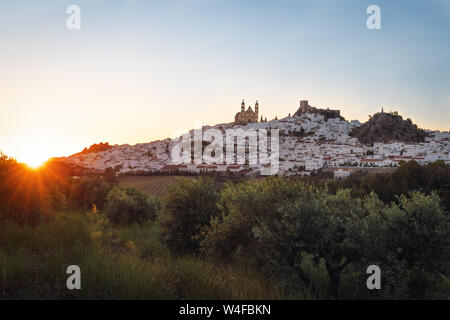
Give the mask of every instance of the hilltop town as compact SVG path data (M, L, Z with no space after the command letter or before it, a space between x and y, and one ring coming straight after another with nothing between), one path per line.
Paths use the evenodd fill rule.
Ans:
M330 109L320 109L310 106L307 101L301 101L299 109L292 115L279 119L258 121L259 105L256 101L254 112L250 106L246 111L244 100L241 105L241 111L236 114L234 122L202 127L204 130L212 128L222 131L238 127L244 129L279 129L279 175L309 175L320 170L333 170L335 179L345 178L356 171L366 171L392 168L398 166L400 162L414 160L421 164L426 164L440 159L450 165L450 132L422 130L420 142L402 141L401 137L390 141L368 142L366 137L363 144L358 138L357 128L362 128L367 131L368 122L364 126L357 120L347 121L340 114L340 110ZM102 145L98 148L91 148L61 160L73 166L98 171L113 168L118 175L137 174L166 174L175 172L197 174L205 173L226 174L259 175L263 166L261 163L253 164L205 164L174 164L170 157L174 141L169 139L134 145ZM396 113L387 113L382 110L375 118L380 119L398 117ZM407 126L417 127L408 118Z

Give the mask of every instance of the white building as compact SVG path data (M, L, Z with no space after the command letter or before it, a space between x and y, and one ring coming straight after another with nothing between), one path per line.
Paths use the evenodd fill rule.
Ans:
M347 168L335 168L334 171L334 179L337 180L344 179L350 176L350 170Z

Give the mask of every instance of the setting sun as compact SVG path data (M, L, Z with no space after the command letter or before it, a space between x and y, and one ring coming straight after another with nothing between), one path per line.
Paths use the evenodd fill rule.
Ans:
M50 154L50 150L43 145L36 143L30 143L30 144L17 149L13 154L13 157L17 159L18 162L24 163L28 166L35 169L39 167L45 163L52 155Z
M43 154L36 153L32 153L32 154L27 155L21 159L18 159L19 161L24 163L30 167L34 169L35 169L41 166L48 160L48 156L47 156Z
M68 138L60 133L38 128L35 128L31 130L23 130L22 132L4 137L1 146L1 151L14 158L19 162L23 163L32 168L37 168L44 164L49 158L68 155L77 151L80 147L70 145L71 139Z

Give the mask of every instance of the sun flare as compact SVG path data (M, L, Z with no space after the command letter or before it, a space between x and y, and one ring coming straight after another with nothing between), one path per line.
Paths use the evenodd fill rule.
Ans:
M48 159L42 159L36 158L34 159L29 159L23 162L26 164L26 165L34 169L36 169L42 166L47 160Z
M44 130L30 130L28 131L24 131L11 136L6 139L3 144L5 150L2 150L9 156L13 157L19 162L25 164L31 168L35 169L41 166L49 159L57 155L57 152L61 145L65 144L60 140L58 135Z
M24 163L28 166L34 169L38 168L44 164L49 158L49 155L48 155L43 152L39 152L39 150L28 150L27 152L23 152L18 158L17 160Z

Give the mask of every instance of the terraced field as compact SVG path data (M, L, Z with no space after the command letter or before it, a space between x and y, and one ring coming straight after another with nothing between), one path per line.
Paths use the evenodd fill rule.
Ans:
M145 192L159 196L164 196L166 192L170 185L176 181L177 176L123 176L119 178L119 185L124 186L128 186L133 187Z
M160 197L164 196L166 192L171 184L175 183L178 176L166 176L122 176L118 178L120 186L128 186L136 188L140 190ZM213 177L214 184L217 191L223 187L224 182L231 178L219 177ZM250 181L255 183L261 179L260 177L250 179ZM196 179L196 176L182 176L190 179Z

